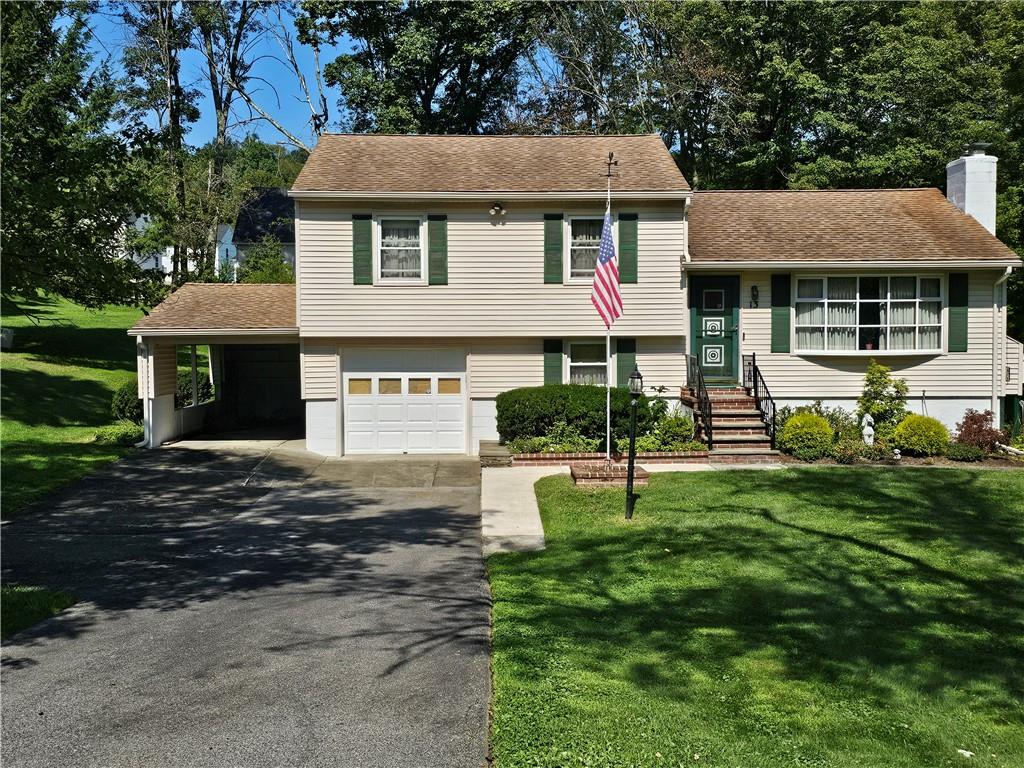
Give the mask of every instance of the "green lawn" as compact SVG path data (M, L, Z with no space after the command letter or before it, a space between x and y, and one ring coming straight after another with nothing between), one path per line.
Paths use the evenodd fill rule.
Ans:
M624 521L622 490L577 491L566 476L547 478L536 484L549 548L539 553L492 556L488 561L493 595L494 750L497 767L540 766L826 766L849 767L1021 766L1024 755L1024 472L895 468L798 469L653 475L631 522Z
M32 501L124 454L127 449L92 443L96 428L111 423L110 404L114 388L135 376L135 343L125 332L141 315L139 311L118 306L94 312L60 300L36 302L30 306L36 321L3 308L2 326L14 328L14 349L0 354L0 395L2 399L0 471L2 475L0 510L8 518Z
M56 614L73 604L74 598L64 593L49 591L40 587L34 587L14 585L3 585L0 589L0 603L2 607L0 614L0 637L5 638Z

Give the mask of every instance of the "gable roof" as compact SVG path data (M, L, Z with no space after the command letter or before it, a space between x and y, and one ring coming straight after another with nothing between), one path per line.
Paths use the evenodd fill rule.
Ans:
M961 212L935 188L919 189L735 191L699 191L694 194L689 217L689 251L693 264L710 263L837 262L993 262L993 266L1020 264L1018 256L972 217Z
M294 228L294 201L288 197L287 190L276 188L262 188L255 197L243 204L239 211L232 238L234 243L257 243L270 236L284 244L291 244L295 243Z
M292 284L251 284L187 283L176 290L128 331L129 335L168 335L207 332L262 333L297 334L296 313L296 286Z
M613 183L613 194L648 192L686 196L689 186L659 135L563 135L549 136L328 134L322 135L292 187L291 195L301 197L308 192L409 194L534 193L605 193L607 184L605 163L609 152L614 152L619 163Z

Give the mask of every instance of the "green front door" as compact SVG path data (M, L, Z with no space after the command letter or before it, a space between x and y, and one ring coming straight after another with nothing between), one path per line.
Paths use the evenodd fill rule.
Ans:
M705 380L709 384L733 384L737 382L738 364L739 286L739 277L703 276L693 276L690 283L690 296L692 351L702 370Z

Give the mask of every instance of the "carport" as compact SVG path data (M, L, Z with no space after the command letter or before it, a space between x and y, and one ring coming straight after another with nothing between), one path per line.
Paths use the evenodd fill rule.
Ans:
M290 284L185 284L127 332L136 337L139 395L143 402L146 446L155 447L188 435L236 435L241 432L293 437L304 436L304 406L301 398L299 341L295 317L295 286Z

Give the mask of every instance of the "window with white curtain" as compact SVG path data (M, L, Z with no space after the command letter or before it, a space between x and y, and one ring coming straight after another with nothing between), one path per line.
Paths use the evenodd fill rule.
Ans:
M802 277L797 279L795 306L796 350L802 351L863 352L886 351L892 352L909 351L939 352L941 348L941 326L942 308L941 281L939 277L905 275L883 276L844 276Z
M569 278L592 278L595 271L603 226L603 218L571 218L570 223L569 266Z
M607 378L606 345L602 342L572 342L569 346L569 384L605 385Z
M384 281L419 281L423 280L425 255L422 218L382 218L379 222L379 256L378 260L379 278Z

